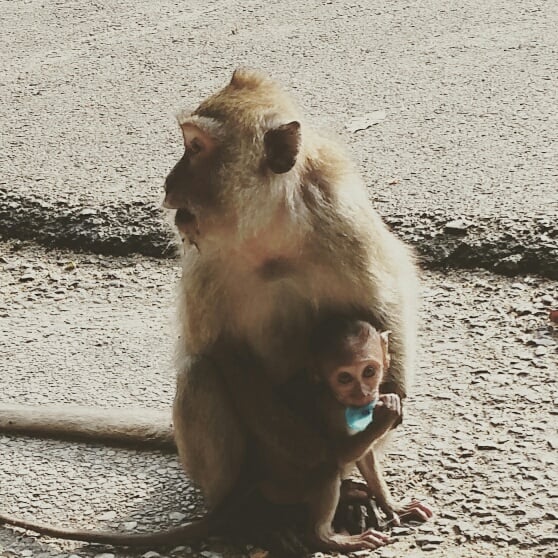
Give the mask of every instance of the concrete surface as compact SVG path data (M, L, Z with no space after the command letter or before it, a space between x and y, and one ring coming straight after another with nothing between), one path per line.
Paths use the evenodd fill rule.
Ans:
M411 1L401 2L241 2L214 1L54 2L0 0L0 64L4 69L0 85L1 142L0 147L0 235L33 238L53 243L48 229L65 229L61 237L117 254L124 239L98 245L97 238L110 236L110 226L81 211L101 208L112 226L123 225L133 249L152 254L161 248L145 248L157 235L149 218L160 199L164 177L181 153L180 139L172 112L192 106L228 80L234 67L246 65L264 69L290 88L316 124L340 133L360 165L378 209L395 223L408 218L412 231L403 227L402 236L431 250L424 231L464 216L471 221L476 239L464 251L489 253L496 233L503 230L520 241L510 249L501 241L488 263L463 259L460 249L451 258L437 252L434 259L437 264L479 265L511 272L535 272L556 278L558 266L558 166L557 117L558 4L544 0L469 0L459 3ZM356 130L371 122L376 111L384 111L385 118L363 130ZM87 226L63 227L69 216ZM539 251L534 258L524 247L536 244ZM41 226L32 208L42 213ZM145 208L145 221L137 208Z
M420 367L406 420L389 452L386 469L395 492L400 498L421 497L436 509L436 517L428 523L394 531L395 543L373 554L382 558L431 556L439 558L497 557L555 557L558 543L556 532L557 431L557 330L548 319L549 309L557 307L558 282L531 277L509 279L482 272L424 273ZM1 277L0 330L3 348L0 358L0 397L7 402L46 403L76 403L109 407L134 406L164 409L170 405L175 385L170 356L173 339L172 301L179 268L177 261L142 258L115 258L46 250L30 244L1 243ZM176 523L202 512L199 495L181 472L175 455L0 435L0 489L3 510L26 518L69 526L148 530ZM0 555L49 558L76 555L86 558L110 553L119 558L146 554L34 537L19 530L0 528ZM159 552L162 556L231 558L257 555L253 549L214 539L201 546Z

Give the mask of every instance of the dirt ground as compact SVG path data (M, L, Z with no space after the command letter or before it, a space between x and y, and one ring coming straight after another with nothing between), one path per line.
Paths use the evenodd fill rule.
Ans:
M390 483L399 498L420 497L433 506L437 515L429 523L393 529L394 542L371 554L383 558L430 556L437 557L558 557L557 512L557 330L548 320L548 309L557 306L558 283L534 277L507 279L479 271L444 273L424 272L420 364L405 423L398 433L385 461ZM168 408L172 399L174 375L171 352L174 337L172 301L179 270L178 261L111 257L46 250L14 241L0 245L1 271L0 331L2 338L0 393L3 401ZM26 518L77 527L98 527L143 531L179 523L203 510L199 493L187 482L174 455L1 435L0 490L4 511ZM112 548L57 541L8 528L0 528L0 557L126 557L134 554ZM259 556L254 548L234 546L220 539L199 546L137 553L143 556L216 557Z

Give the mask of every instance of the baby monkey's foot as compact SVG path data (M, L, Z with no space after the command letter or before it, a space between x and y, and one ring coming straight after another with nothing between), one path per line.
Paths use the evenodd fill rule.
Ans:
M346 551L373 550L390 542L390 537L384 533L379 532L372 529L368 529L361 533L356 535L332 533L316 535L316 541L321 550L327 550Z
M433 510L427 505L415 499L413 499L410 503L404 506L400 506L395 509L391 507L383 510L389 518L388 524L399 525L403 522L412 521L427 522L434 514Z

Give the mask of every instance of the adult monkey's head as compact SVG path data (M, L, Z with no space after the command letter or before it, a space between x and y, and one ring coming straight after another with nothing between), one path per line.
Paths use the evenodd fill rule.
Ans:
M229 84L206 100L192 113L181 114L178 119L183 135L185 150L183 156L167 177L165 185L165 207L178 210L177 225L182 220L196 223L202 237L224 227L231 234L249 235L256 233L276 216L278 210L292 206L305 160L299 111L292 99L272 80L256 71L240 69L235 71Z

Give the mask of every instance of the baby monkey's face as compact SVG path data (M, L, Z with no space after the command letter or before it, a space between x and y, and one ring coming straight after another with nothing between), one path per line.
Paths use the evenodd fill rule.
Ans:
M379 387L383 377L384 350L380 336L376 333L363 342L355 343L355 339L350 345L352 355L350 361L340 365L333 365L325 371L325 379L335 398L344 406L359 407L366 405L379 398Z

